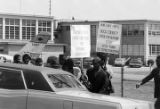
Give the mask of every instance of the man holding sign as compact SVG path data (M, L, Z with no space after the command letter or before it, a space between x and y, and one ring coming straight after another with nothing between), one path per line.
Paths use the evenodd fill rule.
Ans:
M121 38L121 29L122 29L121 25L115 24L104 22L100 22L99 25L98 33L97 38L96 52L100 53L99 54L99 58L100 57L103 63L102 66L103 69L109 76L110 85L107 86L110 87L111 90L110 91L112 94L114 91L114 90L112 86L111 79L113 75L113 72L111 68L108 64L109 57L107 57L108 55L106 54L119 54Z

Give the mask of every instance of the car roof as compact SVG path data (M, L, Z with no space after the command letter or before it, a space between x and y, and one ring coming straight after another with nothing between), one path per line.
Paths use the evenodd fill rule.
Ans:
M71 74L67 72L62 70L63 69L57 69L46 67L31 65L20 64L10 63L0 63L0 67L8 68L19 69L24 70L28 70L37 71L42 73L46 73L61 74Z

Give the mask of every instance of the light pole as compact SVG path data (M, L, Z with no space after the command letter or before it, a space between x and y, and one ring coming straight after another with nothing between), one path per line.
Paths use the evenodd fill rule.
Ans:
M20 0L19 7L19 12L21 15L22 5L22 0Z
M51 16L51 0L49 0L49 16Z

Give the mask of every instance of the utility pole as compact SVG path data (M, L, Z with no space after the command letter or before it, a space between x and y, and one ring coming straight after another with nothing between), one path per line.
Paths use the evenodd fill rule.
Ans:
M49 0L49 16L51 16L51 0Z
M22 5L22 0L20 0L19 7L19 12L21 15Z

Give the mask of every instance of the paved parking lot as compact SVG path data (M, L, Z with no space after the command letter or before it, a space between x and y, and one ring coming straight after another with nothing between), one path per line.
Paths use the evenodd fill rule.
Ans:
M135 80L139 80L143 78L150 73L151 70L150 67L146 67L136 68L130 68L126 66L123 68L124 78L125 79L133 80L131 79ZM121 78L122 68L120 67L115 67L113 66L112 68L114 73L114 77L117 78Z
M153 82L149 82L138 89L136 89L136 83L139 81L135 81L125 80L123 82L123 97L127 98L136 99L150 101L154 102L155 98L154 100L154 87ZM115 93L110 95L112 96L116 96L121 97L121 92L122 94L121 87L121 80L119 79L115 79L115 77L112 81L113 87L114 85Z
M146 67L136 68L131 68L127 66L125 66L124 69L124 73L127 74L133 74L144 75L148 74L151 70L150 67ZM112 66L114 72L116 73L120 73L121 71L121 67L116 67Z
M124 70L124 77L123 86L124 90L123 91L124 97L128 98L144 100L151 101L155 102L153 101L155 100L153 96L154 91L153 87L154 89L154 83L152 82L153 80L144 85L138 89L136 89L136 83L137 83L148 74L149 74L150 70L150 68L149 67L135 68L131 68L125 67ZM113 67L114 75L113 79L112 80L113 85L115 89L115 93L111 95L113 96L117 96L121 97L121 92L122 94L121 89L121 67Z

